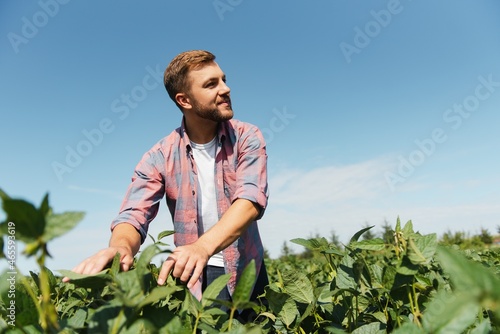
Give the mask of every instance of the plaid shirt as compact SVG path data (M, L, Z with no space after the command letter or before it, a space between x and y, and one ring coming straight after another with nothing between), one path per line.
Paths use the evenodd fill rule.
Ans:
M171 214L175 231L174 242L176 246L191 244L198 239L200 229L197 206L197 192L199 191L196 166L183 119L182 125L160 141L146 153L136 167L135 171L118 215L112 223L111 228L121 223L129 223L139 231L142 241L146 238L149 224L156 216L160 202L165 194L167 205ZM217 138L217 148L215 160L215 172L217 207L219 219L236 199L247 199L259 205L261 210L258 220L262 217L266 207L268 198L267 175L267 158L265 142L260 130L253 125L235 120L230 120L219 124ZM263 258L263 247L256 221L253 221L238 239L223 251L225 272L232 274L227 287L232 295L239 276L250 261L255 258L258 276ZM201 298L201 290L202 276L191 291L197 298Z

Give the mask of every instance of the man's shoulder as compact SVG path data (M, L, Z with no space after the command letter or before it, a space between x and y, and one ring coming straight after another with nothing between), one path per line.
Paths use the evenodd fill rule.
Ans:
M229 138L228 144L237 145L244 143L253 143L260 146L265 145L265 140L262 133L258 127L252 123L241 121L237 119L233 119L223 122L222 134Z
M226 127L228 130L232 130L236 132L244 132L249 130L250 129L257 129L257 126L251 123L243 121L236 119L233 118L223 123Z
M181 127L174 129L170 134L169 134L157 141L151 149L152 151L161 150L159 151L164 151L169 149L173 147L178 147L180 143L181 139Z

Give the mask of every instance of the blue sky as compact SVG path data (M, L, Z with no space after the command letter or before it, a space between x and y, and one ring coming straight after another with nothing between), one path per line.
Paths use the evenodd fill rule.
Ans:
M238 0L154 2L121 1L87 2L72 0L45 0L37 1L2 1L0 5L0 151L0 187L12 196L38 203L48 191L55 211L86 211L86 216L76 229L49 245L53 258L47 264L52 269L68 269L108 244L110 222L116 214L134 168L144 151L181 124L181 113L170 100L160 81L163 70L177 53L191 49L211 50L228 77L236 118L259 125L268 141L270 198L268 210L260 224L264 245L275 258L286 240L318 234L329 237L333 230L343 242L365 225L376 225L374 231L379 232L384 221L412 220L417 231L442 235L446 230L479 233L482 227L494 234L500 222L499 163L500 125L500 2L492 0L476 1L455 0L431 1L250 1ZM165 205L152 226L151 235L173 227ZM33 265L19 256L20 268L30 270Z

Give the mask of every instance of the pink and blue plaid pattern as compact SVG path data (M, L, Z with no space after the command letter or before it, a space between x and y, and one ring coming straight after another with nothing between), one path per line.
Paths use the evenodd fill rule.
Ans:
M146 238L149 224L156 216L160 202L164 196L174 224L174 242L176 246L191 244L198 239L197 195L198 189L197 173L188 137L183 120L182 125L160 141L145 154L137 165L120 210L119 214L111 224L111 228L121 223L131 223L141 234L142 242ZM249 200L259 205L262 209L258 220L262 217L268 202L267 171L267 158L265 141L259 129L253 125L236 120L219 123L218 136L218 144L215 163L216 191L219 219L234 201L240 198ZM232 295L239 276L250 261L255 258L258 275L263 258L263 247L256 221L253 221L239 239L223 251L226 272L232 274L228 286ZM191 290L196 297L201 298L201 279Z

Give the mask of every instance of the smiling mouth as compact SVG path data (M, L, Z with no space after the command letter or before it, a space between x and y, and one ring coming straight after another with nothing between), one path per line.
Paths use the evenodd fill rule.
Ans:
M231 101L229 100L225 100L218 103L218 105L228 104L226 105L230 106L231 105Z

